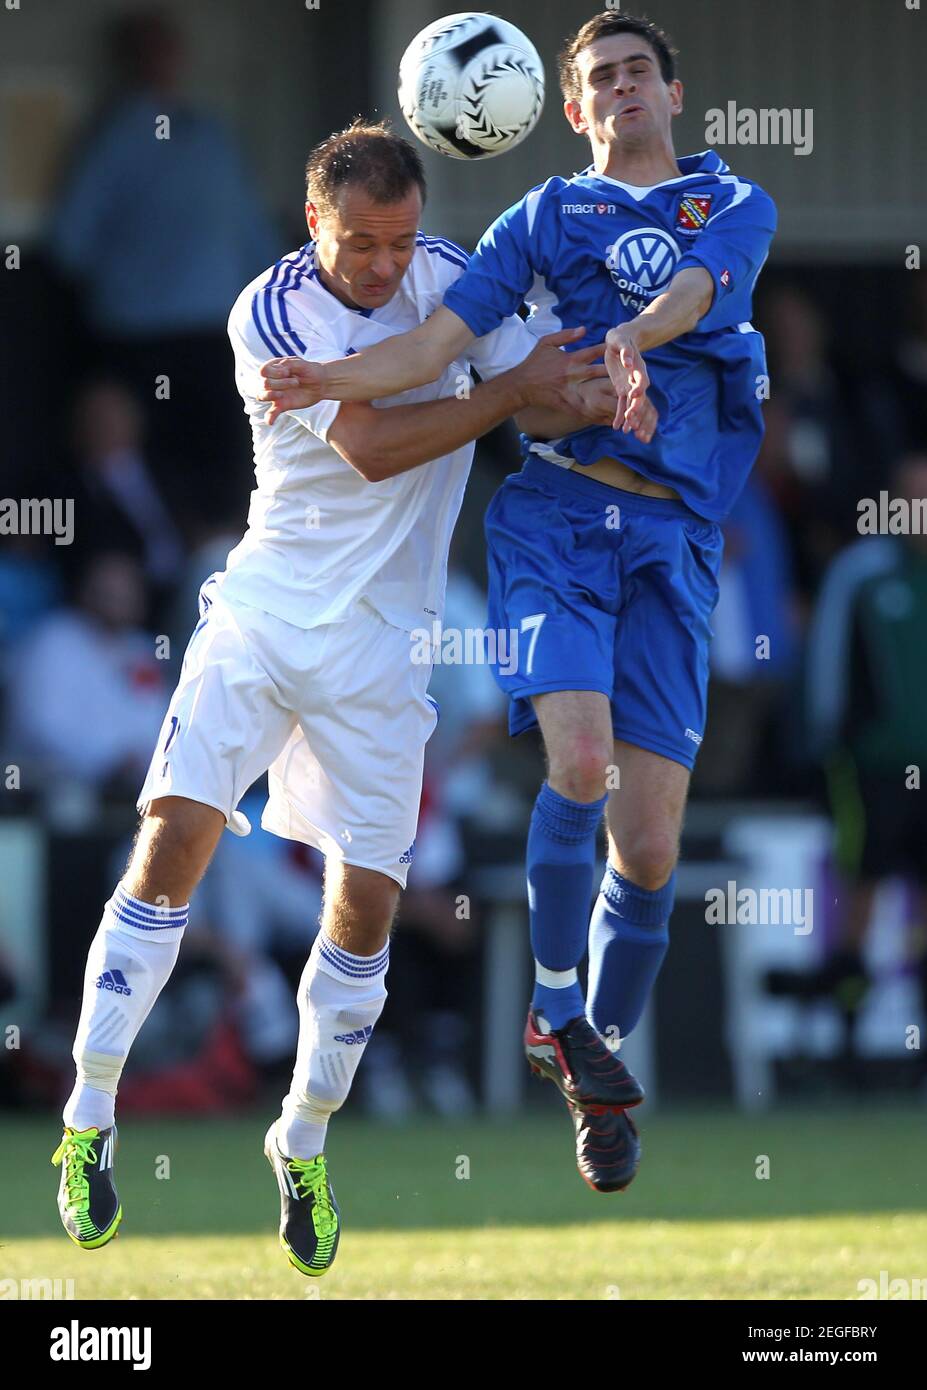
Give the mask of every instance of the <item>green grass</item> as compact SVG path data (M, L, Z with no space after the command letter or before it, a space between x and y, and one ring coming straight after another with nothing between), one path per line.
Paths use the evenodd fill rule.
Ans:
M55 1206L57 1174L47 1161L60 1136L54 1120L6 1120L0 1149L4 1194L0 1279L73 1278L76 1298L361 1299L752 1299L855 1298L862 1278L927 1279L927 1115L915 1107L791 1110L750 1118L728 1112L657 1113L643 1122L644 1163L629 1192L605 1196L588 1191L572 1166L572 1126L552 1104L550 1113L504 1123L425 1124L390 1130L345 1117L333 1122L328 1155L345 1225L338 1261L326 1279L313 1283L290 1270L276 1241L277 1188L260 1151L267 1115L216 1121L124 1121L117 1170L125 1217L119 1238L102 1252L80 1252L63 1237ZM755 1177L758 1155L769 1155L770 1179ZM154 1176L165 1156L170 1161L170 1178ZM469 1161L469 1178L457 1178L463 1156Z

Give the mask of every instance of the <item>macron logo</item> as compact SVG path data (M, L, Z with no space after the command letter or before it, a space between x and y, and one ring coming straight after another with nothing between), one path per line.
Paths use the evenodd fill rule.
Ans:
M334 1035L334 1040L350 1045L363 1044L368 1040L372 1033L373 1029L372 1025L369 1025L350 1033L338 1035Z
M102 972L96 981L97 988L128 996L132 995L132 990L128 985L124 974L118 969Z

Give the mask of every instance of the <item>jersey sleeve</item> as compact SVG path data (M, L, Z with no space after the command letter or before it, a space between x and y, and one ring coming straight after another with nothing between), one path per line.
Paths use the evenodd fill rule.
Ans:
M489 380L521 364L531 353L537 345L537 339L526 326L525 322L515 314L504 319L500 327L473 342L467 352L468 360L483 380Z
M271 404L256 399L263 388L260 367L269 357L298 356L314 362L324 363L343 358L348 354L336 344L324 325L313 325L277 289L261 287L254 293L239 300L231 314L228 329L236 364L236 382L249 416L267 414ZM296 420L324 441L340 407L340 401L324 400L311 407L287 412L287 418Z
M475 368L482 380L489 380L519 365L536 347L535 338L528 332L522 319L513 314L503 319L499 327L471 342L462 355L468 364ZM416 289L419 308L424 321L442 301L450 289L467 271L469 259L466 252L454 243L442 238L422 236L421 241L424 254L421 267L415 267L418 272Z
M766 258L777 221L775 204L763 190L754 185L745 185L750 191L742 199L735 196L730 203L712 216L695 242L677 264L676 272L691 268L703 268L711 275L714 286L714 296L711 308L695 327L698 334L733 327L749 319L753 287Z
M444 295L444 304L462 319L477 337L481 338L499 328L504 319L513 315L523 302L534 279L528 213L529 206L534 210L530 194L501 215L484 234L470 259L466 270Z

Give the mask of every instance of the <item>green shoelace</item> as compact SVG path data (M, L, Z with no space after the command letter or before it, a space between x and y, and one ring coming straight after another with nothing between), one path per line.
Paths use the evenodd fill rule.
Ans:
M338 1228L338 1219L329 1196L326 1167L324 1157L311 1160L289 1159L287 1166L296 1178L297 1189L305 1196L312 1196L314 1200L312 1216L315 1233L320 1239L333 1235Z
M98 1161L96 1154L92 1152L92 1144L98 1136L97 1129L65 1135L61 1143L50 1160L55 1167L65 1162L65 1183L68 1205L79 1210L89 1207L89 1183L84 1172L86 1164L94 1164Z

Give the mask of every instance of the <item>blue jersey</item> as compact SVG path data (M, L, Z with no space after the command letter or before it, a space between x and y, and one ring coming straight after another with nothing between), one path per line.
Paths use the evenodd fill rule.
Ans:
M528 325L539 335L583 324L588 332L576 347L603 341L608 329L634 318L665 290L677 271L698 266L708 271L715 287L712 305L695 330L646 353L651 398L660 418L651 444L597 425L544 445L522 437L525 449L564 466L588 464L605 455L618 459L653 481L673 487L693 511L710 520L722 521L735 502L758 452L763 432L760 380L766 373L764 339L750 324L752 292L776 225L775 205L758 185L734 175L713 151L678 160L682 175L651 187L634 187L589 169L570 179L550 178L501 215L483 236L464 273L445 294L444 302L478 337L489 333L525 301L532 307Z

